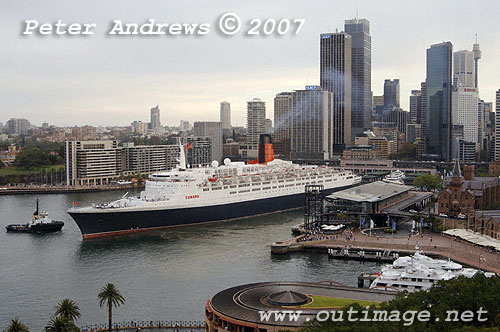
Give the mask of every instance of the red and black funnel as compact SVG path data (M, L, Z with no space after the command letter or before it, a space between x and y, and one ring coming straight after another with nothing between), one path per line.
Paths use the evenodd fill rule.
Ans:
M258 155L258 159L253 160L247 163L250 164L266 164L269 162L274 160L274 152L271 137L269 134L261 134L259 138Z

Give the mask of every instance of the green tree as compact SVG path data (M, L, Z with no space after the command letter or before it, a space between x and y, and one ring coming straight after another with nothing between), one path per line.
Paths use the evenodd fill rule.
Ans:
M56 317L52 317L49 323L45 326L44 331L47 332L74 332L79 331L79 330L72 321L62 316L58 316Z
M440 174L428 175L430 174L426 174L424 175L418 176L414 181L413 185L427 191L432 191L437 190L441 188L441 179L439 175Z
M73 301L69 299L65 298L65 299L61 300L56 307L56 316L61 316L71 321L73 321L78 318L80 317L80 310L78 305Z
M109 283L103 287L98 295L99 305L102 307L106 305L108 309L108 331L111 332L112 328L112 306L117 307L126 302L124 298L113 283Z
M12 319L9 325L5 331L3 332L29 332L29 328L26 325L19 321L20 320L16 317L17 318Z
M50 165L52 164L48 153L44 152L38 148L26 148L21 151L16 157L14 161L14 166L22 167L28 169Z

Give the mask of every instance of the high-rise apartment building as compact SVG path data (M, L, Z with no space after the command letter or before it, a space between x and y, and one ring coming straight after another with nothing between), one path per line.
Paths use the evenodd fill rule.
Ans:
M114 140L106 140L104 141L65 141L65 148L66 183L71 186L76 185L100 185L108 183L115 178L119 176L123 168L122 148L118 147L118 141Z
M453 84L459 86L470 87L474 87L475 83L475 74L474 59L474 55L472 51L465 50L461 50L453 53Z
M393 106L400 107L400 86L399 79L389 80L391 79L386 79L384 83L384 106Z
M286 141L290 139L290 119L293 114L292 111L292 92L281 92L276 95L274 99L274 142L282 142Z
M500 161L500 89L496 91L495 118L495 141L494 148L495 146L494 160L496 161Z
M422 139L423 145L425 148L426 127L427 121L426 123L427 105L427 91L426 82L421 82L421 103L420 116L417 115L417 123L420 123L422 127L421 129L422 131Z
M309 86L304 90L296 90L293 94L293 108L294 114L290 121L291 127L291 158L316 159L328 159L332 158L334 145L340 140L339 131L335 132L334 125L339 122L334 113L333 106L333 93L329 91L324 91L318 86Z
M420 119L421 114L422 102L422 91L420 90L411 90L411 94L409 100L410 124L411 123L416 123L420 124L421 122L421 117Z
M259 140L260 134L265 134L265 125L266 113L265 102L258 98L255 98L247 102L247 144L250 149L257 151Z
M28 120L20 118L12 118L6 122L6 130L8 134L13 135L26 135L31 126L30 122Z
M478 141L480 144L480 149L491 153L492 137L494 137L494 129L492 125L494 122L494 117L493 106L491 102L486 102L483 100L479 100L478 105Z
M206 137L210 137L211 141L211 155L212 159L221 162L222 160L222 151L223 147L222 140L222 126L221 122L211 122L206 121L202 122L194 122L194 126L193 131L194 136Z
M341 154L345 145L351 145L353 141L353 136L352 127L353 123L352 116L352 83L351 79L353 75L351 64L352 62L352 37L346 33L342 32L336 33L326 33L320 35L320 79L322 91L328 91L333 93L333 110L336 123L333 126L338 129L334 134L336 138L334 140L336 145L335 149ZM317 90L313 85L310 89Z
M345 32L352 37L352 50L351 54L352 78L352 87L351 91L352 95L351 110L351 124L352 138L359 134L371 127L371 115L372 111L371 98L371 41L369 20L363 19L355 19L345 20Z
M472 87L455 86L453 90L452 95L452 125L463 125L463 141L469 142L478 143L478 101L479 103L478 94L478 90Z
M123 170L123 174L147 174L160 171L167 171L176 167L178 163L177 159L179 156L179 145L145 145L137 146L132 143L124 143L125 169Z
M220 103L220 121L222 125L222 130L227 134L231 132L231 112L230 103L226 101L224 101Z
M151 108L150 115L150 119L151 119L150 123L150 127L153 131L154 130L158 128L161 127L160 116L160 110L158 105L155 107Z
M445 42L433 45L427 50L426 87L426 153L432 155L439 160L450 161L451 155L451 98L452 76L452 49L453 47L451 42Z

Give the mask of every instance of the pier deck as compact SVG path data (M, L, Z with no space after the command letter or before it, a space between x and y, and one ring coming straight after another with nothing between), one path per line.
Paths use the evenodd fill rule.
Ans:
M293 239L287 241L277 242L271 245L271 252L275 254L284 254L289 252L310 251L321 252L327 254L329 249L349 248L349 250L380 251L388 250L398 252L401 256L414 254L416 245L427 255L432 257L449 258L455 262L475 268L491 272L500 273L500 254L496 252L436 233L428 233L423 236L401 237L379 237L363 235L359 231L355 231L349 241L342 235L319 241L297 242Z

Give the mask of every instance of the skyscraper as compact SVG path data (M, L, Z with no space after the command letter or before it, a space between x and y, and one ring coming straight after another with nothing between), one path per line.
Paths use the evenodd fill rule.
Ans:
M258 98L253 98L252 100L247 102L247 143L250 149L257 151L258 146L259 142L259 138L260 134L264 134L266 130L265 125L266 113L265 102Z
M464 129L463 134L463 140L469 142L478 143L478 90L472 87L464 87L458 86L453 88L452 97L452 125L463 125Z
M336 145L335 149L341 152L346 145L351 145L353 141L352 132L352 109L351 105L352 97L352 84L351 80L352 76L351 66L352 56L351 52L352 48L352 40L351 36L343 32L337 33L329 33L321 34L320 39L320 77L321 87L323 91L328 91L333 93L333 109L335 120L339 122L335 124L336 132L334 132Z
M453 47L451 42L443 42L443 43L431 45L427 50L426 87L426 148L427 154L436 155L434 156L441 160L449 161L451 157L451 97L452 75L452 49Z
M155 107L151 108L151 122L150 120L151 129L153 130L157 128L161 127L160 118L160 110L158 105Z
M357 19L345 20L345 32L352 37L352 82L351 124L352 138L371 127L371 114L372 110L371 101L371 41L369 21L365 19Z
M462 50L453 53L453 79L454 85L468 87L475 87L475 79L474 54L472 51Z
M391 79L386 79L384 83L384 106L388 106L392 105L393 106L400 107L400 88L399 79L389 80Z
M293 104L292 108L294 113L290 120L291 130L291 158L319 159L330 159L333 155L333 148L336 139L334 125L336 121L333 109L333 93L329 91L323 91L321 87L313 86L309 86L304 90L296 90L293 94Z
M420 124L421 122L421 117L420 119L421 114L422 102L422 91L420 90L412 90L411 93L409 101L410 121L410 123L416 123Z
M500 89L496 91L496 95L495 114L495 149L494 158L495 162L500 160Z
M210 137L211 143L211 156L212 160L222 161L222 151L223 147L222 140L222 129L221 122L217 122L201 121L199 122L194 122L194 126L193 131L194 136L205 137Z
M274 99L274 141L278 141L282 142L290 139L290 122L292 103L292 92L281 92L276 95Z
M420 123L421 125L422 138L425 140L426 134L426 123L427 103L427 91L426 82L421 82L421 109L420 116L417 115L417 123Z
M224 101L220 103L220 121L222 125L222 129L226 134L231 131L231 114L230 103L226 101Z

